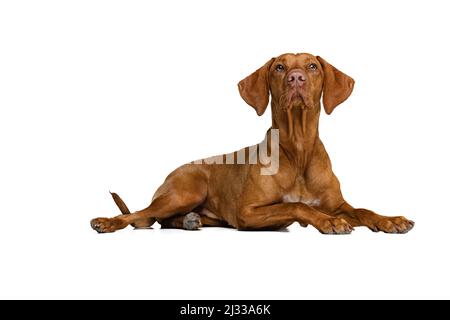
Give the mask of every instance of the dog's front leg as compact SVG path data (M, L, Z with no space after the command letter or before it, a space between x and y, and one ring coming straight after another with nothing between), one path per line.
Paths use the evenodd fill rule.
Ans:
M237 227L241 230L252 230L277 229L285 227L295 222L299 222L303 225L310 224L317 228L321 233L328 234L348 234L353 230L352 226L346 221L340 218L327 215L303 203L278 203L264 206L257 206L253 205L244 207L237 218L238 223Z
M402 216L389 217L380 215L370 210L358 208L354 208L345 201L333 214L333 216L342 218L349 222L353 226L365 226L375 232L382 231L388 233L405 233L411 230L414 226L414 222Z

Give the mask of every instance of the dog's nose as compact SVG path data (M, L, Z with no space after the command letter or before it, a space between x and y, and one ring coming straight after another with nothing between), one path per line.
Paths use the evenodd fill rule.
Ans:
M306 79L306 75L300 70L296 69L288 73L287 78L288 84L290 84L292 86L297 86L295 85L301 86L305 83Z

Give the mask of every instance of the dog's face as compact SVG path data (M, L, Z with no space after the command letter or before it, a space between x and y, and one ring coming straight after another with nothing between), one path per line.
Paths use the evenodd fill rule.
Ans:
M284 54L274 59L271 64L268 71L268 78L270 91L272 95L272 99L276 99L278 105L287 108L292 108L311 109L320 104L320 100L323 84L323 71L320 63L317 58L309 54Z
M267 107L269 100L269 95L271 94L276 107L287 110L293 108L309 109L320 108L320 99L323 95L323 102L325 110L329 115L335 107L347 99L353 90L354 80L337 69L320 57L305 53L297 54L288 53L275 58L270 59L266 64L239 83L239 90L242 97L247 103L255 109L258 115L262 115Z

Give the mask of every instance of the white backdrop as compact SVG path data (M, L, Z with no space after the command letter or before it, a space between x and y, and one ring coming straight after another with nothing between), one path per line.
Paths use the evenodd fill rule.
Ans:
M374 3L351 1L1 1L0 6L0 228L0 298L268 298L450 298L448 208L449 155L448 146L450 108L447 90L450 52L447 39L450 26L446 1L378 1ZM270 123L270 111L260 118L239 98L236 83L272 57L285 52L309 52L320 55L356 80L354 94L330 116L322 115L320 131L347 199L353 206L369 208L387 215L405 215L417 223L408 235L386 235L359 228L349 236L324 236L311 227L292 226L288 232L241 232L210 228L197 232L155 229L134 231L130 228L111 234L99 235L89 227L90 218L119 214L107 190L118 192L133 211L147 206L156 188L171 170L188 161L237 149L261 141Z

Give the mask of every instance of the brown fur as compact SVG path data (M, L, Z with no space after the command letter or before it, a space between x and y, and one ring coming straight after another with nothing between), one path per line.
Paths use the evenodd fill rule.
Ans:
M200 215L201 223L195 226L229 226L242 230L274 230L286 227L297 221L303 226L312 225L322 233L333 234L349 233L357 226L366 226L372 230L393 233L406 233L413 227L414 223L403 217L386 217L365 209L355 209L345 201L341 193L339 182L332 170L330 160L318 134L321 96L326 114L331 114L334 108L346 100L353 90L354 80L321 58L306 53L298 54L286 54L273 58L238 84L239 91L243 99L261 115L265 112L271 94L272 128L279 129L280 140L279 171L273 175L260 175L260 168L265 166L260 162L253 164L185 164L171 173L157 191L149 207L131 214L123 201L117 195L111 194L123 214L112 218L99 218L91 220L91 225L97 232L112 232L132 224L137 227L150 227L156 219L165 228L183 228L184 217L193 211ZM287 78L296 71L306 79L297 86ZM278 65L285 67L280 71ZM247 147L246 156L250 152Z

